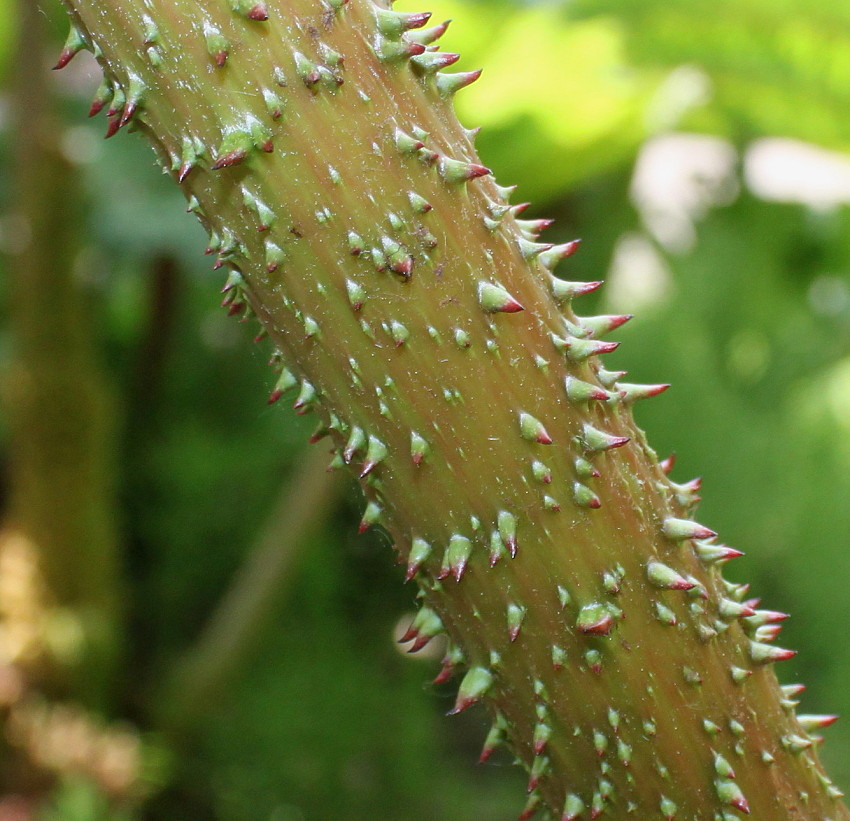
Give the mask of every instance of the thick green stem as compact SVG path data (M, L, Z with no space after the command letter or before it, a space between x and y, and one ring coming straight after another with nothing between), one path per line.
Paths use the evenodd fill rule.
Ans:
M575 246L548 247L535 242L540 225L523 221L476 157L472 137L453 116L451 95L478 75L442 73L454 57L429 48L443 28L423 29L427 16L400 14L366 0L292 0L258 3L235 0L65 0L86 43L96 52L116 97L109 132L130 121L150 135L162 164L180 182L229 274L226 302L234 312L255 311L286 365L275 394L298 384L297 411L314 411L338 450L338 460L357 466L368 502L362 526L386 526L420 587L424 606L409 635L419 643L444 629L452 642L443 674L466 667L454 713L485 697L497 716L488 744L504 736L531 773L525 818L539 806L572 817L739 818L850 818L818 762L808 732L818 720L799 723L768 662L787 656L757 624L771 613L753 614L743 588L723 582L718 567L735 554L690 519L696 489L671 483L632 419L630 404L665 387L624 385L597 360L614 345L598 339L628 317L577 318L569 302L596 284L557 281L549 270Z

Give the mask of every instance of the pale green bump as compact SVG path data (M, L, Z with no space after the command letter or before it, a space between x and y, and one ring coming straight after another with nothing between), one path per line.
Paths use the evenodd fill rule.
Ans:
M562 817L562 821L577 821L582 815L586 808L585 804L577 794L573 793L568 793L565 800Z
M425 198L415 192L411 191L408 194L408 199L414 211L421 214L429 212L432 208L432 207Z
M317 84L321 78L318 64L306 57L303 53L297 51L293 53L293 58L297 75L308 87Z
M115 85L112 99L112 103L107 114L120 112L125 107L126 99L125 91L121 85Z
M500 560L508 555L508 553L500 534L497 530L492 530L490 538L489 561L491 567L495 566Z
M497 524L500 535L506 545L513 556L515 552L517 540L516 536L517 530L517 521L515 515L505 510L498 512L497 520Z
M560 503L556 499L549 495L544 495L543 501L545 509L551 512L559 512L561 509Z
M277 120L282 116L283 110L283 102L280 96L273 90L265 87L262 91L263 99L268 113L272 119Z
M543 252L552 248L552 245L547 243L539 243L528 240L522 237L518 237L516 241L521 255L526 260L532 260Z
M269 273L274 272L285 259L285 251L276 243L270 239L265 239L264 246L266 267Z
M428 453L429 449L428 443L421 435L414 431L411 431L411 457L414 464L418 466L423 460Z
M605 390L592 384L568 375L565 379L564 385L567 397L571 402L587 402L591 400L604 400L609 398L609 393Z
M405 221L394 212L389 212L387 216L389 222L392 228L397 231L401 231L405 226Z
M507 604L506 612L506 616L510 641L515 641L519 634L526 615L526 608L513 602Z
M558 585L557 588L558 597L561 609L565 608L571 601L571 597L567 589L560 585Z
M225 133L216 152L216 161L212 167L215 170L237 164L245 159L254 148L254 141L250 133L236 128Z
M654 561L650 561L647 566L647 577L652 585L661 589L678 590L686 591L691 589L695 586L676 571L661 562Z
M553 645L551 648L551 655L553 667L556 669L561 669L567 661L567 652L561 647L557 645Z
M730 668L730 673L733 680L736 684L742 684L752 675L752 671L733 665Z
M456 345L463 349L468 349L471 345L471 339L469 334L466 330L459 328L455 328L453 335Z
M552 440L542 423L530 414L524 412L519 413L520 433L522 438L531 441L537 442L541 444L551 444Z
M767 664L788 659L796 655L796 651L794 651L761 642L750 641L748 651L750 659L757 664Z
M506 733L507 725L505 720L501 713L497 713L496 718L486 737L478 763L484 763L490 758L494 750L504 742Z
M576 622L576 628L582 633L588 634L609 635L613 622L612 615L606 606L599 602L592 602L581 607Z
M470 669L465 675L459 687L457 698L454 706L449 714L456 714L464 710L481 699L493 684L493 674L486 668L478 666Z
M420 537L415 537L412 542L410 550L408 554L407 573L406 580L411 579L418 571L424 563L431 555L432 551L432 547L430 543Z
M434 79L436 88L439 94L445 98L449 98L463 88L476 81L481 74L481 70L474 70L472 71L452 73L441 72L435 75Z
M365 301L365 292L362 286L354 280L348 279L346 282L346 290L349 302L355 312L361 310Z
M681 541L691 539L709 539L718 535L713 531L698 523L688 519L680 519L672 517L667 517L662 524L662 531L667 538L676 541Z
M297 398L295 405L296 409L305 407L314 401L317 397L317 392L314 386L306 379L301 382L301 390Z
M371 526L378 523L380 521L383 511L382 507L375 501L373 500L368 502L360 523L359 532L364 532Z
M528 796L520 816L522 818L531 818L536 812L542 799L540 794L533 787L532 790Z
M697 686L702 684L702 677L697 671L692 668L685 666L683 669L683 677L687 683L692 685Z
M731 806L740 811L745 813L749 813L749 805L740 788L736 782L730 779L717 779L715 782L715 788L718 799L724 804Z
M493 283L484 281L479 283L478 288L478 301L484 311L491 313L514 313L523 310L522 306L503 286Z
M365 243L361 236L353 230L348 232L347 237L348 247L351 254L357 256L363 253L366 247Z
M362 428L358 426L352 426L349 437L343 452L343 457L346 462L350 462L355 455L362 450L366 443L366 436Z
M472 542L467 538L459 534L453 534L450 539L445 558L444 567L454 574L456 581L459 581L463 574L472 551Z
M609 741L606 735L598 730L593 730L593 745L596 752L600 757L604 755L608 748Z
M709 735L713 736L719 733L721 728L716 724L708 719L704 719L702 723L704 729Z
M656 618L664 624L671 626L677 626L677 618L674 612L660 601L654 602L654 607Z
M214 26L208 22L204 22L204 41L206 42L207 52L219 68L223 67L230 51L230 41Z
M477 164L451 158L442 155L439 159L438 170L441 177L448 183L454 185L465 183L476 178L490 173L489 169Z
M77 27L72 22L57 63L53 69L59 69L64 67L78 53L87 47L86 43Z
M597 372L597 378L602 385L607 388L613 388L618 380L627 374L625 371L611 371L600 367Z
M425 24L430 17L430 13L412 13L396 11L373 6L373 10L375 15L378 31L386 37L397 38L410 29L418 28Z
M591 817L596 818L604 812L604 799L599 791L595 791L592 796L591 805Z
M542 722L535 723L532 740L535 755L539 756L545 748L552 734L552 728L549 724Z
M374 435L368 436L368 443L361 478L368 474L372 468L384 460L388 454L388 448L383 442Z
M409 339L410 334L406 326L396 320L391 320L389 327L389 333L395 342L396 346L401 346Z
M411 154L421 149L424 142L408 134L400 129L396 128L393 137L395 145L400 152L406 154Z
M328 466L327 470L330 472L343 468L345 464L340 453L336 452Z
M552 479L551 470L543 463L535 459L532 463L532 473L536 481L546 484L551 483Z
M316 320L312 317L306 316L303 321L306 338L318 338L320 335L320 328Z
M580 507L590 509L599 509L601 506L601 501L597 495L589 488L585 485L579 482L573 482L573 501Z
M629 437L618 436L604 432L587 423L584 423L580 437L580 442L585 450L591 452L602 452L622 446L629 442Z
M660 803L660 810L662 814L667 821L671 821L675 818L678 808L676 804L670 799L662 795Z
M656 724L653 720L647 720L643 722L642 727L645 735L649 737L654 737L657 731Z
M813 746L813 742L811 738L804 737L796 734L786 734L779 739L784 749L793 754L798 755Z
M732 779L736 777L733 769L727 760L719 753L714 752L714 768L717 775L723 778Z
M595 466L586 459L580 457L575 459L574 465L577 475L581 478L591 478L599 476L599 472Z
M729 722L729 727L732 734L739 738L743 737L746 733L744 726L740 722L735 719L731 719Z

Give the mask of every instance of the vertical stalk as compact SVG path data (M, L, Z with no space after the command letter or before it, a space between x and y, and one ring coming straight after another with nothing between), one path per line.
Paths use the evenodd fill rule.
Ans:
M22 0L18 4L20 21L13 106L15 120L14 175L18 246L10 258L10 316L15 350L3 379L2 399L9 425L12 491L6 527L20 532L34 550L55 617L53 622L64 638L75 637L58 665L49 662L35 677L88 703L101 701L114 674L120 621L120 584L113 475L114 407L100 372L92 340L93 328L85 290L75 269L78 229L72 208L76 187L76 173L62 153L45 72L41 14L37 4ZM59 633L46 637L57 647Z

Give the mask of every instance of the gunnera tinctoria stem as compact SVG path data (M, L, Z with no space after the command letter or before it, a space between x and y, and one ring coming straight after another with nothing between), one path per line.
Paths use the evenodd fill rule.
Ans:
M795 686L780 688L771 665L793 654L771 643L783 614L755 608L744 587L723 581L719 568L739 553L692 519L697 487L673 483L633 422L630 406L667 386L629 384L599 360L617 344L606 339L628 316L578 316L571 303L600 283L564 281L551 271L577 247L538 242L546 221L525 220L475 154L473 133L457 123L451 98L479 74L446 72L458 56L438 49L447 24L430 25L428 13L403 13L368 0L65 0L74 22L60 65L83 47L93 51L105 73L91 112L106 110L109 136L129 124L150 137L162 167L181 185L226 276L224 305L235 315L255 314L274 345L278 377L271 399L293 390L295 412L316 414L316 438L329 437L335 449L333 464L356 470L367 500L360 528L379 524L388 530L420 591L421 608L406 637L418 646L444 631L451 642L438 680L458 675L456 713L483 699L495 718L481 758L505 741L530 772L524 819L540 810L561 818L771 819L850 819L818 761L813 733L832 718L795 715Z

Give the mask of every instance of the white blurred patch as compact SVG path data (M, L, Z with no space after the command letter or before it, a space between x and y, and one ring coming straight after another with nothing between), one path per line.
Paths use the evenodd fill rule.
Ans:
M760 198L773 201L804 204L818 211L828 210L850 202L850 159L847 155L788 138L771 137L756 140L746 150L744 160L744 179L750 190Z
M669 268L649 238L639 233L629 233L620 237L615 247L611 264L606 280L606 306L614 312L639 311L661 302L670 289L672 278Z
M652 133L669 130L675 127L689 110L707 104L711 100L713 89L710 77L699 67L692 65L681 65L671 70L661 84L647 107L645 119L648 130Z
M738 194L739 186L735 172L738 156L734 147L729 141L711 136L681 133L672 133L653 138L645 143L638 156L631 188L631 196L649 232L664 248L674 253L684 253L692 248L696 239L695 223L701 219L710 208L732 202Z
M850 290L845 279L832 275L823 275L814 279L809 287L807 295L809 303L814 313L824 316L834 317L846 312L850 303Z

